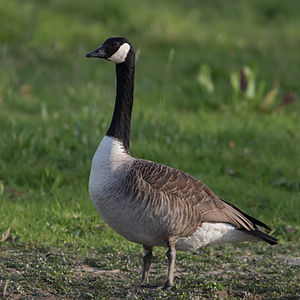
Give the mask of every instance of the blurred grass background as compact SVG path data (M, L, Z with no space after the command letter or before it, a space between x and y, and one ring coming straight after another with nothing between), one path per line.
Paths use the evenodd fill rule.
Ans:
M117 247L134 247L109 229L100 219L89 198L87 187L91 159L110 122L114 101L114 66L108 62L85 59L85 54L111 36L125 36L131 40L137 52L135 101L133 115L131 153L137 157L145 158L176 167L202 180L218 194L274 228L274 233L283 243L287 241L299 242L300 141L299 100L300 56L300 1L220 1L170 1L106 1L52 0L44 1L22 0L0 1L0 189L0 233L11 227L11 237L20 241L53 245L72 243L85 248L113 243ZM243 77L247 84L243 89Z

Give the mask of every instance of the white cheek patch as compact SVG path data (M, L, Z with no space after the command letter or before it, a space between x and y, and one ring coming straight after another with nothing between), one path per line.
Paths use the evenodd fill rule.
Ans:
M128 53L130 49L130 45L127 43L125 43L120 46L120 47L117 51L117 52L113 54L110 58L108 58L109 60L116 63L116 64L123 63L126 59Z

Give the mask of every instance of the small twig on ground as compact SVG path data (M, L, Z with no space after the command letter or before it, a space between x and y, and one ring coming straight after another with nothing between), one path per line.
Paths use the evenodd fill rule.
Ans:
M9 280L6 280L3 288L2 297L5 297L6 295L7 288Z

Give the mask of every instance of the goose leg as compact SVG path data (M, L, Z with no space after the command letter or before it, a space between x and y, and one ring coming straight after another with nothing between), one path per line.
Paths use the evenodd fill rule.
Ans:
M151 247L143 245L144 249L145 249L145 253L143 259L143 268L141 281L141 285L148 283L149 277L150 265L151 267L152 253L153 247Z
M168 249L168 250L166 253L166 254L168 258L168 276L166 281L163 287L164 290L170 289L173 285L174 277L174 270L176 255L175 243L173 242L169 242Z

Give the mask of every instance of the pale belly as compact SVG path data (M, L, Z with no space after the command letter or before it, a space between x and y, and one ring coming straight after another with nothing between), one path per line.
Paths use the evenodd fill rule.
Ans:
M160 246L167 247L166 239L163 238L164 235L163 232L159 232L161 228L155 225L154 219L148 217L141 209L135 209L132 204L130 206L131 199L127 199L117 200L112 198L104 200L98 197L94 199L91 197L96 208L103 219L107 224L119 234L129 240L133 242L149 246Z

